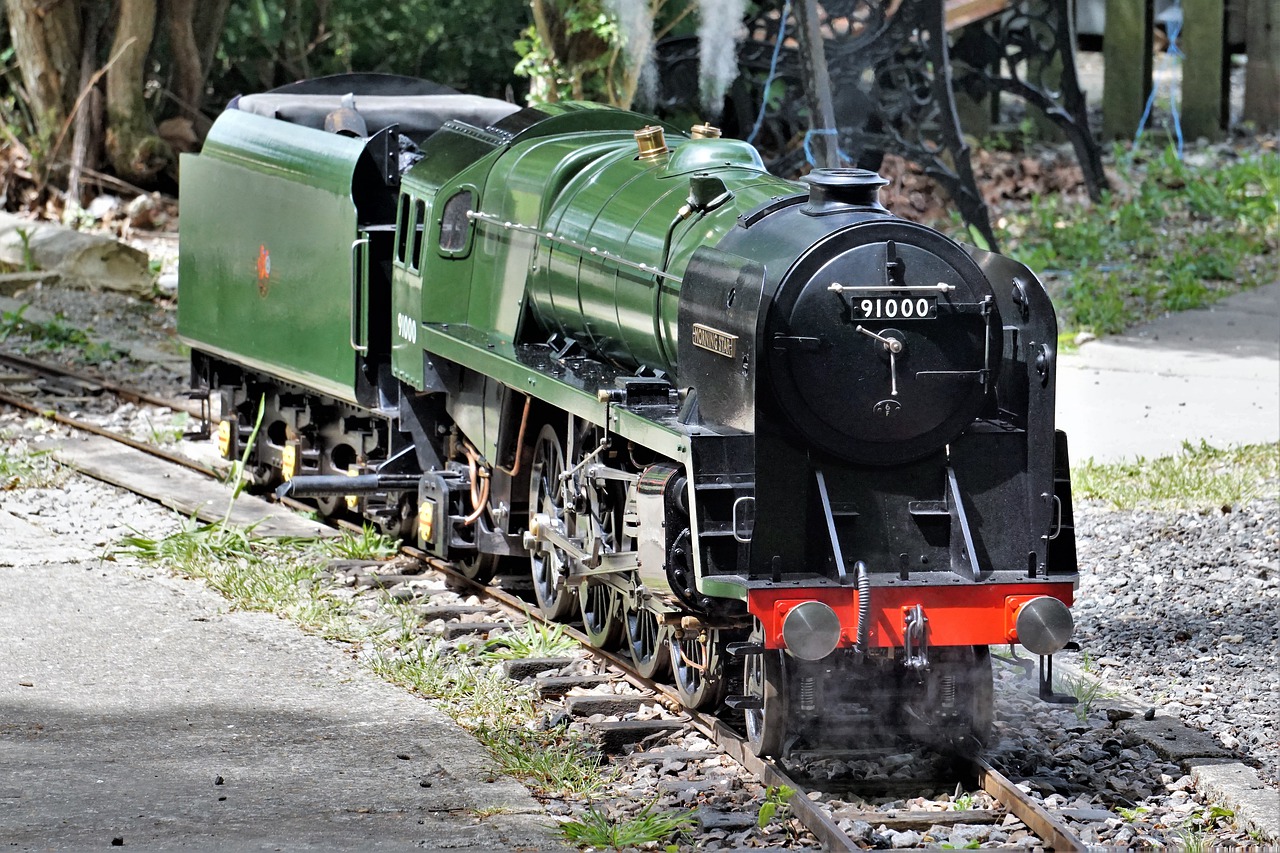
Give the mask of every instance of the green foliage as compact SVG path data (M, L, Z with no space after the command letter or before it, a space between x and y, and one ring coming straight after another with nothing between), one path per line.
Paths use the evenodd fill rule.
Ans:
M0 341L5 341L12 337L24 340L16 347L23 353L61 353L73 349L81 360L92 362L115 361L126 355L123 351L111 345L91 340L82 329L68 322L64 314L58 313L51 319L43 322L26 319L24 315L30 307L29 302L13 311L0 311Z
M22 489L43 487L55 484L61 477L62 471L53 460L49 451L27 451L11 448L7 444L0 448L0 491L12 491Z
M175 412L168 424L158 425L152 422L150 418L144 415L143 419L147 425L150 440L152 444L161 445L173 444L181 440L185 434L190 416L185 412Z
M1178 834L1177 847L1184 853L1204 853L1208 848L1203 830L1189 827L1181 830Z
M224 524L229 520L233 505L248 484L243 474L253 453L265 412L265 396L260 398L254 426L245 445L240 458L230 469L227 481L233 485L233 491L224 518Z
M1090 658L1086 652L1083 665L1084 674L1078 677L1068 677L1062 680L1067 693L1075 698L1077 702L1073 709L1075 714L1080 721L1085 721L1098 700L1115 696L1114 691L1104 689L1102 681L1091 674L1092 666Z
M197 578L226 597L235 609L268 612L292 619L305 629L328 639L355 641L363 635L356 620L344 611L344 604L319 585L320 544L315 540L259 537L249 530L220 521L203 525L191 518L178 532L157 539L135 533L126 537L114 555L129 555L164 565L186 577Z
M493 0L438 0L428 3L399 0L372 4L355 0L250 0L230 6L212 80L222 101L239 92L261 91L303 78L355 71L393 73L427 78L475 94L501 97L515 80L512 70L517 58L512 45L529 20L527 6Z
M38 267L34 260L30 243L32 233L31 229L23 228L16 228L15 231L21 244L22 262L22 271L35 271Z
M548 14L557 18L564 43L575 47L563 60L557 53L556 46L547 44L533 25L523 30L513 46L521 58L515 67L516 75L536 80L532 97L543 102L568 99L597 101L618 104L618 98L607 72L616 61L621 42L617 21L607 14L602 0L576 0L572 2L552 2L544 2Z
M1107 501L1118 509L1131 509L1138 506L1208 510L1226 506L1238 506L1264 493L1280 474L1280 443L1216 449L1202 440L1198 446L1184 442L1181 454L1149 460L1140 457L1135 460L1116 463L1097 463L1090 459L1072 467L1072 487L1075 496Z
M1118 807L1115 809L1117 814L1127 823L1133 823L1140 822L1145 816L1151 812L1151 808L1146 806L1137 806L1132 808Z
M545 731L534 731L512 726L509 721L500 721L495 725L484 723L472 730L476 737L493 755L502 772L519 778L543 793L585 795L597 792L606 782L609 776L594 745L562 728Z
M560 831L565 840L572 844L600 849L629 849L662 842L679 833L689 830L695 823L695 813L654 813L656 802L648 804L636 817L616 821L610 818L607 813L594 807L589 808L580 820L568 821L560 825Z
M373 661L373 669L389 681L403 685L421 695L441 701L446 712L475 735L490 750L500 771L522 778L542 791L582 795L597 791L607 779L596 747L562 728L534 731L530 727L536 716L531 689L513 685L505 675L465 649L444 648L439 641L408 645L402 641L394 647L387 642L393 632L378 637L379 651Z
M1132 157L1122 157L1119 171L1128 191L1107 194L1091 211L1074 210L1056 194L1037 198L1026 215L1009 214L1009 252L1034 270L1052 272L1048 279L1066 330L1113 334L1162 312L1201 307L1229 293L1274 281L1280 273L1280 158L1261 152L1241 155L1227 162L1193 166L1179 159L1171 149L1147 163L1135 163Z
M135 534L125 537L120 552L150 561L164 561L188 576L199 576L202 564L212 564L240 558L251 558L255 556L253 535L251 530L225 525L220 522L203 524L193 517L179 531L158 539Z
M765 799L760 808L757 817L757 826L762 829L776 818L780 822L785 822L791 815L790 799L797 793L795 789L785 785L780 786L769 786L766 790Z
M523 632L513 632L492 638L485 642L482 657L487 660L505 660L559 657L574 651L578 644L571 638L564 635L563 626L557 624L547 625L531 620L525 623Z
M339 537L323 541L323 549L335 557L360 560L382 560L393 556L399 551L399 541L377 531L368 525L364 525L358 534L344 529Z

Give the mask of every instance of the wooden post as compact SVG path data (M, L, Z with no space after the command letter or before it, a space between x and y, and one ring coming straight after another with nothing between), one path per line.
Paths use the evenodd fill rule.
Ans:
M1103 135L1106 139L1133 138L1152 87L1153 0L1107 0L1104 48Z
M1272 131L1280 129L1280 0L1252 0L1248 4L1247 40L1246 44L1247 58L1243 115L1244 120L1253 122L1259 130Z
M797 20L802 72L805 80L805 91L810 113L811 129L814 133L811 146L818 169L839 166L838 141L834 134L836 127L831 86L823 39L821 33L816 0L802 0L793 7Z
M1227 125L1229 116L1229 84L1225 38L1225 12L1223 0L1183 0L1183 26L1180 38L1185 57L1182 80L1183 116L1184 135L1189 141L1201 137L1218 138Z

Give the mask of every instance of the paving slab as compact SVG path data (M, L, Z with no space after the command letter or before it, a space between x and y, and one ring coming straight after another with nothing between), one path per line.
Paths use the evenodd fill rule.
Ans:
M1201 439L1218 448L1240 443L1265 443L1280 440L1280 282L1234 295L1210 307L1169 315L1123 334L1083 344L1076 353L1060 354L1057 397L1058 427L1068 432L1072 460L1114 461L1141 456L1148 458L1177 453L1185 440L1197 445Z
M219 523L225 519L235 526L252 529L259 536L288 536L318 538L333 538L341 535L339 531L305 517L284 506L245 492L236 497L231 488L185 467L150 456L101 436L78 434L72 437L37 445L43 449L52 449L55 460L94 478L147 497L157 496L160 503L189 518L193 516L204 523Z
M0 790L0 835L7 849L76 850L120 845L150 849L273 850L439 849L561 849L547 827L551 822L522 785L493 771L490 757L469 735L429 703L375 678L345 651L267 614L229 612L226 600L200 584L119 562L16 560L0 560ZM31 538L38 527L9 518L0 529L0 550L12 553L10 534Z
M1205 759L1196 759L1188 762L1197 789L1213 801L1221 803L1233 809L1238 823L1246 829L1273 841L1280 841L1280 792L1265 786L1253 769L1234 761L1222 762Z

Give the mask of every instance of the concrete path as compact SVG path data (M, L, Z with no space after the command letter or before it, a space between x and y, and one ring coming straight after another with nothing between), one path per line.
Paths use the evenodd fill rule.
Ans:
M199 584L99 560L82 547L50 546L47 532L0 510L0 841L5 849L88 850L120 845L144 849L259 850L462 849L466 850L559 849L546 827L551 822L521 784L490 772L491 759L471 737L427 702L378 680L341 649L266 614L227 612L227 601Z
M1177 453L1185 440L1196 444L1202 439L1217 447L1243 443L1262 443L1280 440L1280 282L1230 297L1210 307L1167 316L1123 335L1083 344L1077 353L1060 356L1057 401L1058 426L1069 434L1071 460L1113 461L1140 456L1149 458Z

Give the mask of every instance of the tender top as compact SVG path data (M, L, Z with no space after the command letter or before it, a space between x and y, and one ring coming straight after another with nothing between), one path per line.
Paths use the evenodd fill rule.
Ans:
M399 132L412 138L421 139L432 134L449 121L459 121L479 127L489 126L521 108L517 105L495 99L462 94L402 95L362 95L355 93L354 98L355 109L364 119L371 134L393 124L399 125ZM240 96L233 104L235 108L255 114L323 130L326 116L341 108L344 94L306 94L286 92L270 92Z

